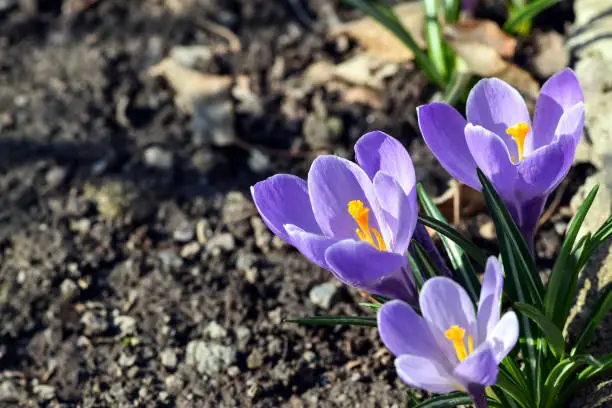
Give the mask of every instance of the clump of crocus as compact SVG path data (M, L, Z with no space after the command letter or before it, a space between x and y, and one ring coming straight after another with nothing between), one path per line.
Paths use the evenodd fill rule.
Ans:
M490 180L504 201L528 243L532 245L534 230L548 196L566 175L572 163L576 147L582 133L584 121L584 107L582 90L572 70L566 69L551 77L543 86L536 103L533 125L523 99L517 90L499 79L483 79L472 89L468 97L466 111L467 121L452 107L443 103L433 103L418 108L418 117L420 128L426 143L445 169L458 180L476 189L482 189L475 170L478 166Z
M318 265L330 271L343 282L371 293L415 303L417 293L412 274L408 266L406 254L417 220L417 206L414 169L409 154L397 140L381 132L371 132L361 137L355 146L357 164L336 156L324 155L315 159L310 169L307 181L292 175L282 174L276 175L252 186L252 195L256 206L263 220L272 231Z
M378 312L378 323L380 335L384 343L396 357L395 364L398 374L403 381L414 387L421 388L433 393L446 393L459 390L470 394L478 408L487 406L484 391L486 386L495 385L499 364L512 349L517 341L519 333L517 315L510 310L500 318L503 277L500 262L491 256L488 260L476 314L470 297L459 284L446 277L435 277L426 281L421 291L419 301L422 318L407 304L398 300L386 302Z

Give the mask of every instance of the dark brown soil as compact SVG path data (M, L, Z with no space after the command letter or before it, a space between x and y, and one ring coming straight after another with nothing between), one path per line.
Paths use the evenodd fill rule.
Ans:
M313 155L293 156L282 152L311 150L302 133L303 118L313 111L313 93L301 100L295 116L280 114L284 79L300 73L316 59L337 60L353 52L355 44L340 52L335 42L326 38L321 5L329 2L342 18L358 14L327 0L84 0L10 1L0 3L0 406L164 407L309 406L368 407L408 406L406 388L397 380L389 353L383 351L375 330L348 328L306 328L280 322L283 317L317 314L362 314L358 292L339 286L327 311L315 306L308 297L311 287L331 280L330 276L272 237L256 215L248 190L249 185L277 171L292 172L303 176ZM251 145L267 148L261 163L254 163L248 147L214 147L193 133L189 117L175 108L173 92L164 81L147 76L147 70L177 44L220 45L225 41L205 28L210 20L227 27L241 39L242 51L219 55L199 69L212 74L248 75L258 92L264 114L238 113L235 126L238 136ZM352 142L369 128L386 130L407 144L430 192L439 195L448 179L422 145L415 127L414 111L430 94L423 76L408 65L390 79L380 110L344 103L334 95L319 91L328 111L341 119L342 131L328 151L350 156ZM558 248L558 236L550 223L543 256L549 259ZM145 159L152 151L171 159L152 165ZM284 72L275 77L269 72L279 58L284 60ZM173 13L169 5L184 9Z

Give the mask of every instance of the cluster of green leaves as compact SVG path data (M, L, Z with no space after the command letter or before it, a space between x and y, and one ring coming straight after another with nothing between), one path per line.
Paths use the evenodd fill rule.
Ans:
M576 298L578 277L590 257L612 234L612 216L595 233L588 233L578 240L580 229L597 193L598 187L593 188L578 211L569 227L568 232L552 269L548 285L544 286L529 248L507 209L485 175L479 171L483 194L495 225L505 277L504 300L518 313L520 329L519 345L501 364L497 383L489 392L489 405L516 408L548 408L564 406L575 390L597 377L612 372L612 353L595 357L584 352L593 337L596 327L612 306L612 286L603 292L600 299L585 320L586 324L577 340L571 346L563 334L571 308ZM476 269L483 271L487 255L468 239L451 227L422 187L418 185L418 196L425 215L419 217L419 222L435 230L439 233L453 269L455 278L467 290L476 306L480 290ZM316 316L290 320L295 323L317 325L349 325L377 327L376 317L334 316ZM418 286L431 277L442 275L423 248L414 241L409 259L415 271L422 271L416 274ZM466 394L454 393L418 402L415 406L420 408L453 407L470 401ZM387 299L376 297L374 302L361 304L375 313Z
M445 43L440 22L443 21L447 24L455 23L459 18L462 7L461 0L422 0L424 9L425 21L425 36L427 44L427 50L423 51L400 20L386 0L343 0L376 20L391 32L411 50L415 57L415 63L442 92L442 101L454 105L464 97L466 89L472 81L472 76L463 62L453 51L451 47ZM533 18L546 9L559 2L561 0L535 0L527 2L523 0L509 0L509 17L503 27L508 34L528 34L530 29ZM469 3L477 3L473 0Z

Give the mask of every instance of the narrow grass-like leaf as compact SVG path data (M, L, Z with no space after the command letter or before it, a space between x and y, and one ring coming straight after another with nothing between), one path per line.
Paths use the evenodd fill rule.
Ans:
M446 78L448 74L448 70L446 62L445 49L442 39L441 29L439 23L438 12L442 10L438 5L438 0L422 0L425 14L425 32L427 44L427 50L430 61L431 61L441 75Z
M543 286L536 269L535 264L523 237L503 202L487 178L480 169L476 169L482 186L482 191L496 228L504 272L506 277L504 285L513 300L526 304L533 305L537 308L542 308L542 297ZM526 366L527 384L530 388L535 401L539 401L539 388L537 387L540 376L540 362L542 350L535 348L538 344L538 330L525 315L519 315L519 323L521 335L519 343Z
M593 380L599 376L609 375L612 371L612 353L609 353L598 359L596 364L591 364L570 381L567 384L563 389L561 393L558 397L558 403L565 403L574 393L577 389L583 386L588 382Z
M595 186L590 192L583 203L580 207L571 223L564 241L557 258L553 266L546 292L544 305L546 314L561 330L565 326L565 322L574 301L574 297L579 271L577 263L572 254L579 231L590 208L596 196L599 186Z
M580 253L578 264L577 266L578 270L582 269L588 260L593 254L612 234L612 215L606 221L595 233L590 236L588 240L585 244L583 249Z
M561 1L562 0L536 0L531 2L523 7L515 9L508 20L504 23L503 29L510 34L515 34L520 30L518 30L521 25L531 20L543 11Z
M474 260L483 267L486 265L487 257L483 251L459 232L446 223L438 220L436 218L426 215L422 216L419 216L419 222L424 225L430 227L441 235L450 239L459 246Z
M301 325L326 326L344 325L374 327L377 327L377 321L376 317L345 316L309 316L309 317L286 319L284 322L300 324Z
M429 58L427 54L420 48L413 38L400 21L390 6L381 0L343 0L347 3L360 10L365 14L373 18L389 30L413 52L417 66L427 75L430 80L444 90L446 82L444 75L436 67Z
M361 306L376 313L382 306L382 304L367 302L362 302L358 305Z
M530 400L529 391L521 386L515 382L511 376L509 376L508 372L504 370L500 370L495 386L504 392L506 396L517 405L517 404L522 408L530 408L525 402ZM506 403L502 405L504 406L510 405L510 401L506 401ZM503 403L505 401L499 401ZM497 395L501 393L496 393Z
M592 338L598 325L603 318L609 312L612 307L612 284L608 284L603 291L597 303L593 309L591 309L590 314L586 319L587 323L570 354L572 355L583 350Z
M562 358L564 352L565 344L563 335L560 329L538 309L531 305L517 302L513 305L516 310L525 315L535 323L536 323L544 335L546 340L551 348L555 357L558 359Z
M472 400L468 394L461 392L454 392L452 393L446 394L434 397L420 404L415 406L414 408L454 408L460 405L472 405ZM490 407L501 407L501 405L496 401L490 398L487 398Z
M424 283L424 278L419 265L415 257L408 250L408 254L407 254L411 269L412 270L415 281L416 286L419 292L420 292L421 289Z
M417 262L421 271L424 275L424 280L430 279L437 276L440 276L440 271L436 267L431 259L423 247L416 241L412 240L411 244L414 252L415 261Z
M506 279L509 295L516 297L512 300L533 305L541 309L544 291L542 282L539 276L534 260L522 235L503 202L488 179L481 170L477 169L479 179L482 185L482 191L496 228L502 259L505 267Z
M470 262L467 255L463 249L449 238L441 235L441 239L452 265L455 270L456 275L455 277L466 290L474 303L477 303L481 286L475 271ZM425 191L421 184L417 184L417 189L419 200L425 213L429 216L445 224L446 220L442 214Z

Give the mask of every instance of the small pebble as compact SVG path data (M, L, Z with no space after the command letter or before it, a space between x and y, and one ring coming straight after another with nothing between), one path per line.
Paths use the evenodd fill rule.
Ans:
M215 343L195 340L188 343L186 350L186 355L185 360L187 364L195 366L197 370L200 374L212 375L218 372L234 363L236 358L236 353L233 348Z
M250 337L251 331L250 333L250 329L244 326L239 326L235 328L235 330L236 338L240 341L246 340Z
M79 290L78 286L73 281L69 279L65 279L60 285L60 290L61 296L63 301L68 302L72 301L78 296Z
M125 353L121 353L118 360L118 364L122 367L130 367L134 365L137 357L134 355L129 355Z
M144 151L144 161L148 166L163 170L168 170L172 168L174 164L174 158L172 152L169 151L157 146L151 146Z
M164 381L167 392L171 395L175 396L179 394L182 390L184 388L184 384L183 380L179 377L175 375L171 375L167 377L166 377L165 381Z
M240 369L236 366L230 366L227 371L228 376L232 378L233 378L239 375L240 373Z
M235 241L233 236L229 233L222 233L217 235L216 235L209 239L206 245L207 251L212 253L217 254L223 251L229 252L235 250Z
M33 387L33 391L41 402L46 402L51 400L55 398L55 388L52 386L44 384L38 384Z
M115 326L119 329L121 337L126 337L135 335L137 330L137 324L136 319L130 316L121 315L114 317L113 321Z
M100 335L106 332L109 326L106 315L105 311L95 310L87 310L82 316L80 320L84 327L84 334L87 336L95 336Z
M161 359L161 364L165 367L170 370L174 370L176 368L177 362L178 359L174 350L167 348L169 349L164 349L161 353L160 357Z
M195 241L194 241L187 244L181 249L180 254L181 257L187 259L192 259L196 257L199 254L201 247L199 243Z
M211 339L220 339L226 337L227 333L227 330L216 322L217 321L213 321L208 324L204 330L204 333L208 335Z
M253 350L251 353L247 358L247 367L250 369L255 369L260 368L263 364L264 360L262 355L260 351L258 350Z
M338 289L335 283L329 282L321 284L315 286L310 290L309 295L310 301L314 304L324 309L329 309L332 301Z

